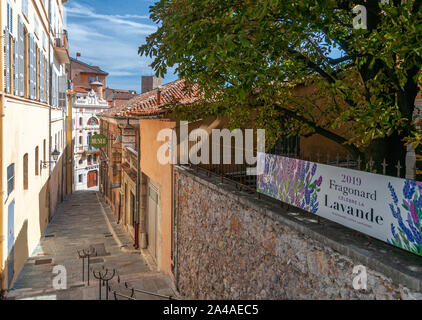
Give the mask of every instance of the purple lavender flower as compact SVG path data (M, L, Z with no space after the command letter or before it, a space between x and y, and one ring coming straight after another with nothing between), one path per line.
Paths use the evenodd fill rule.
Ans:
M389 204L390 208L394 218L397 219L398 219L398 217L394 207L393 204Z
M411 217L410 213L409 212L407 222L414 237L416 242L421 245L422 245L422 237L418 229L416 229L412 220Z
M419 197L416 203L416 207L418 207L415 209L419 210L422 209L422 195L419 195Z
M317 186L320 187L322 182L322 176L320 176L316 183Z
M395 224L391 223L391 231L394 238L398 237L397 236L394 225Z
M311 175L314 176L317 168L317 166L318 165L314 164L311 171Z
M389 189L393 200L396 205L398 203L398 199L395 191L393 185L392 187L391 183L389 183L388 186Z
M307 162L305 173L309 171L310 163L311 162Z
M411 216L413 220L413 221L418 227L419 229L420 225L419 219L418 217L415 206L413 201L410 202L410 208L409 206Z
M309 205L310 201L310 196L311 194L309 190L307 189L306 188L305 195L305 199L306 205Z
M405 183L403 190L404 197L409 200L412 198L414 191L416 182L411 180L406 180Z
M411 231L405 226L401 217L401 215L400 214L398 221L400 229L404 232L406 236L408 241L410 242L414 242L415 240L413 235Z

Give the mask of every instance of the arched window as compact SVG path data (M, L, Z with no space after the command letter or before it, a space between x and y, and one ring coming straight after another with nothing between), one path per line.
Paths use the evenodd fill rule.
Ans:
M92 126L99 125L99 120L97 118L93 117L91 117L88 121L88 125Z

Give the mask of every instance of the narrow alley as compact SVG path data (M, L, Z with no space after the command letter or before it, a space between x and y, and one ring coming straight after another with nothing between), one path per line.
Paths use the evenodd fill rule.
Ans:
M79 259L78 250L95 248L97 254L90 259L91 268L101 271L102 267L111 270L116 269L116 275L110 282L111 289L125 296L130 296L123 284L127 283L134 288L164 295L175 296L170 279L164 274L154 271L154 266L152 262L148 262L148 257L139 251L133 249L133 242L122 227L117 222L109 207L103 202L99 193L91 191L80 191L70 196L62 203L36 248L26 261L22 270L17 277L13 287L6 296L7 299L78 300L92 300L99 299L99 283L90 271L90 281L88 286L86 271L84 282L82 282L82 259ZM66 271L67 289L57 291L53 287L53 279L58 275L52 272L55 266L64 266ZM160 299L159 297L137 293L136 299ZM106 290L102 288L102 298L104 299ZM109 299L114 299L111 293ZM116 281L120 277L120 284ZM85 269L87 263L85 259Z

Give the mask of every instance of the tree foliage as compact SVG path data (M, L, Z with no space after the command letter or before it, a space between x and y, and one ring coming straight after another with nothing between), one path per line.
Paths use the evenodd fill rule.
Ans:
M267 141L273 142L281 135L319 133L347 146L353 155L368 152L372 155L402 160L406 143L412 142L414 146L421 142L422 137L413 124L414 103L421 81L422 51L422 0L392 1L384 5L382 1L368 0L361 3L352 1L332 0L161 0L151 7L151 18L160 25L157 31L149 37L138 53L155 57L152 66L158 75L164 75L170 67L175 67L180 77L199 84L203 91L206 103L177 111L190 119L206 115L229 116L234 127L244 125L253 117L259 126L267 129ZM367 29L355 29L351 23L356 16L351 9L360 4L367 9ZM314 89L312 95L298 95L296 88L311 85ZM391 148L399 148L396 158Z

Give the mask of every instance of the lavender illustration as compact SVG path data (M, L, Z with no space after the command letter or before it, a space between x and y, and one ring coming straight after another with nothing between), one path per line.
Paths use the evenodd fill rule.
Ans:
M317 164L305 161L268 154L265 154L257 160L262 162L260 164L264 169L264 173L258 176L257 183L258 191L262 193L312 213L316 213L319 207L318 196L322 182L322 176L315 178L317 168Z
M401 204L393 186L389 182L388 186L393 202L389 204L389 206L396 223L391 223L391 231L393 238L387 242L422 256L422 183L411 180L406 180L403 187L403 198Z

